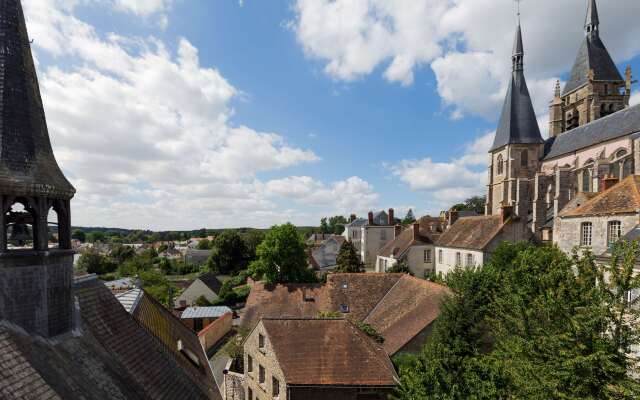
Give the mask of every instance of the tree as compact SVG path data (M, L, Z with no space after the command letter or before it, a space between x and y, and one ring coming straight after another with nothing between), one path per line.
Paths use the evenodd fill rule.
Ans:
M196 248L198 250L207 250L211 249L211 242L207 239L206 238L198 241Z
M632 399L640 396L640 384L628 374L637 367L637 363L627 357L630 346L638 343L638 313L626 299L625 293L640 286L640 279L632 272L640 254L637 244L622 243L616 246L610 266L597 265L591 255L568 257L556 248L534 246L527 244L502 244L482 269L458 269L446 278L453 295L444 303L431 340L418 356L404 357L398 361L401 382L396 397L403 399L512 399Z
M398 273L411 274L410 268L409 267L405 261L400 261L395 264L389 269L386 271L389 273Z
M331 231L328 223L328 219L325 217L321 219L320 228L320 233L325 234L327 234Z
M457 204L452 207L453 210L462 211L473 211L480 215L484 214L485 212L486 196L474 196L466 199L464 203Z
M245 245L247 252L247 258L249 263L255 260L257 256L256 254L257 248L264 239L265 235L263 231L252 229L242 235L242 238L245 243Z
M110 257L118 264L122 264L126 261L135 257L135 250L129 246L125 246L121 244L113 246L110 253Z
M84 243L86 240L86 235L84 231L79 229L75 229L72 233L72 238Z
M406 215L402 221L402 225L406 225L405 226L413 223L416 222L416 219L412 210L413 209L409 209Z
M336 235L340 235L344 232L345 228L345 226L348 222L346 218L343 216L334 216L330 218L329 219L329 227L330 233L332 233Z
M363 265L358 256L357 251L355 247L351 241L346 241L341 247L338 253L337 258L337 266L334 272L347 273L359 273L364 272Z
M306 244L303 238L298 232L294 225L288 223L284 225L275 226L267 233L263 242L258 246L257 252L258 259L250 264L250 269L255 279L263 279L269 283L298 283L313 282L316 280L315 275L308 265Z
M99 242L104 243L106 240L106 236L104 232L98 231L94 231L89 233L86 235L86 241L90 243L94 243Z
M211 302L208 301L204 295L200 295L195 301L195 305L199 307L207 307L212 305Z
M212 252L207 264L209 271L224 274L234 274L247 268L249 261L249 251L245 242L239 234L235 231L228 230L217 236L212 243Z
M90 274L102 275L113 272L117 269L117 265L108 258L93 250L89 250L81 254L78 260L78 268L85 271Z

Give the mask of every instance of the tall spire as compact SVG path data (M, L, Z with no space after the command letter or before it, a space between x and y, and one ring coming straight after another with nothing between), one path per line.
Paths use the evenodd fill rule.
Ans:
M509 144L541 144L543 141L524 75L524 51L521 26L518 22L516 33L512 58L513 66L513 70L511 79L500 118L494 142L491 151L495 151Z
M586 20L585 24L585 28L587 35L593 36L594 35L598 35L599 27L599 19L597 7L596 0L588 0L588 6Z
M524 51L523 46L522 33L521 28L519 20L518 22L517 29L514 44L513 53L512 57L513 71L524 71Z

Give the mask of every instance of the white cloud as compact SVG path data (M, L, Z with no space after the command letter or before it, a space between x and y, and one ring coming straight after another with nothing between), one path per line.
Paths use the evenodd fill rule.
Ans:
M449 207L471 196L484 194L486 190L487 178L486 166L488 161L488 151L493 141L494 132L490 132L467 144L461 156L445 162L439 162L429 158L417 160L403 160L389 167L392 173L411 189L415 191L423 192L429 197L428 212L432 213Z
M232 101L241 93L215 69L201 65L197 49L187 39L179 39L175 53L157 38L123 37L115 34L101 35L92 26L74 17L74 4L61 0L25 0L31 35L44 39L35 41L36 49L59 57L67 67L41 66L40 81L51 137L58 160L78 191L74 203L74 224L169 229L191 229L202 227L266 226L305 216L294 211L287 213L277 211L286 193L268 189L272 185L261 182L258 175L320 160L313 151L290 145L282 135L231 124ZM356 195L377 198L371 187L358 177L327 186L315 181L317 196L310 197L328 210L341 207ZM152 10L162 11L170 1L129 3L129 10L144 16ZM343 200L336 199L343 185L354 190L354 195Z
M399 0L296 0L293 28L307 55L323 62L325 72L335 79L351 81L372 73L381 66L385 79L410 85L416 69L430 64L438 82L438 91L445 105L450 107L452 117L457 118L469 113L495 120L499 111L508 82L511 63L510 58L515 28L514 5L503 0L414 0L410 2ZM544 113L552 94L555 78L570 69L582 39L586 2L582 0L559 1L555 0L523 1L522 16L526 56L526 70L529 86L537 112ZM616 60L628 59L640 53L640 42L634 39L640 34L640 26L634 22L640 11L640 3L636 0L618 0L614 3L601 1L599 7L603 39Z

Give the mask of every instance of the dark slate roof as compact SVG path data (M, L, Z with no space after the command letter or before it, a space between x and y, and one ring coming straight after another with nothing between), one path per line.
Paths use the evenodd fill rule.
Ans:
M216 294L218 294L222 286L222 284L220 281L214 274L210 273L207 273L197 278L201 281L210 289Z
M30 335L5 321L0 321L0 396L3 400L44 399L56 399L73 400L77 399L98 400L110 399L127 400L162 399L221 399L214 382L207 379L196 378L181 365L159 340L147 333L121 305L104 285L95 279L89 279L75 285L74 290L80 309L80 326L71 333L47 340Z
M316 385L394 387L399 381L392 363L384 349L348 320L340 319L287 318L289 319L263 319L262 323L281 370L288 385Z
M599 20L596 2L595 0L589 0L585 26L587 33L578 53L568 81L564 88L563 95L571 92L579 88L588 83L590 69L594 71L594 79L597 81L623 81L623 79L599 35Z
M76 191L62 173L55 159L50 141L37 79L21 4L19 0L0 0L0 38L2 38L2 48L0 52L0 192L25 196L46 196L64 199L72 198Z
M522 67L522 61L524 54L522 46L522 38L520 26L518 26L514 47L513 72L498 125L493 145L490 151L493 151L509 144L533 144L544 143L542 138Z
M553 138L548 139L545 144L545 153L544 160L552 159L581 149L635 133L640 131L640 105L636 105L622 110L602 118L596 120L590 123L576 128Z

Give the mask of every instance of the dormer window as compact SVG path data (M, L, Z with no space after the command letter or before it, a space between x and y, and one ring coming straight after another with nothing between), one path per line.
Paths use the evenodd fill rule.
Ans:
M349 313L349 306L346 304L342 304L341 303L340 308L341 313Z
M346 289L344 290L348 289L348 283L345 281L346 282L342 282L342 289Z

